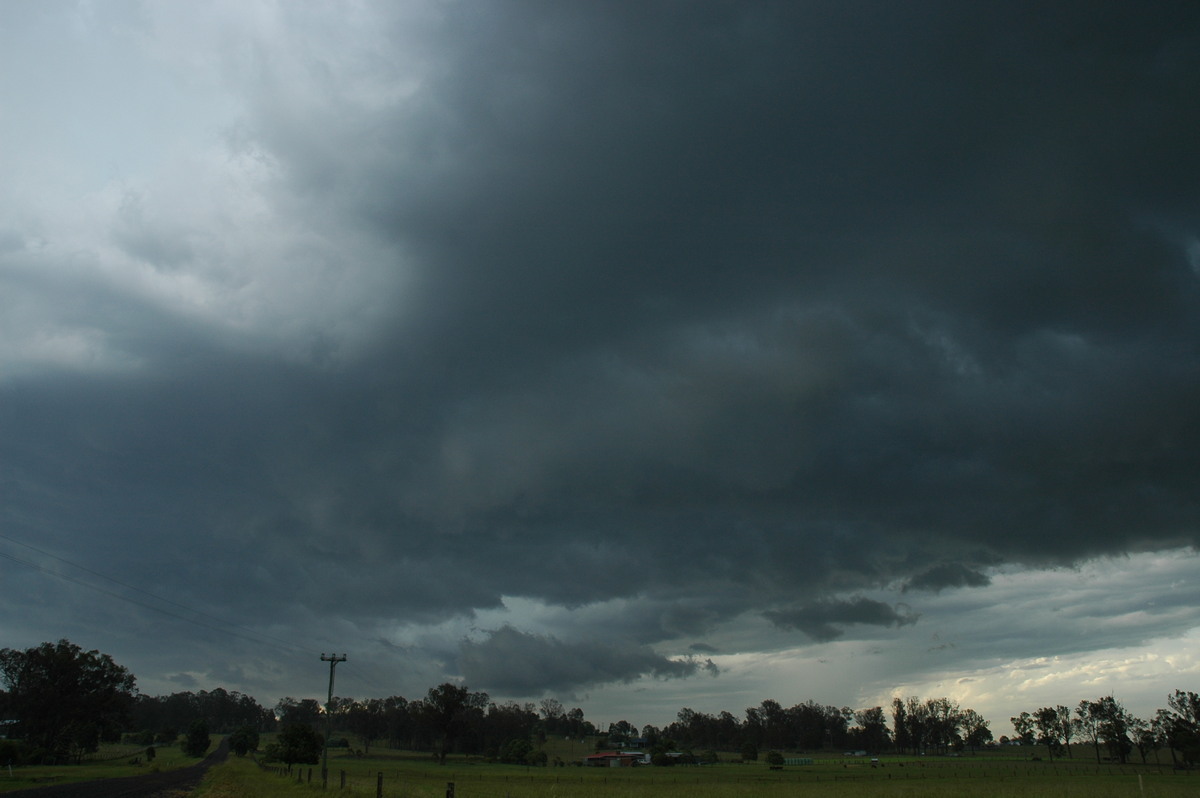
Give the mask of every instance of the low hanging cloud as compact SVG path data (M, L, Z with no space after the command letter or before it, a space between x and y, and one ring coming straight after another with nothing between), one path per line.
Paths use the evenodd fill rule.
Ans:
M549 691L570 691L608 682L629 682L644 676L662 679L678 679L705 673L715 676L720 672L712 660L693 657L673 658L664 657L646 646L611 641L601 642L565 642L554 637L525 633L508 625L492 632L482 641L465 640L461 644L458 663L462 675L472 687L512 695L530 696Z
M796 629L818 642L828 642L842 637L845 633L844 627L851 625L902 626L916 623L920 616L904 604L892 605L864 597L858 597L848 600L824 600L791 609L766 611L762 615L781 629Z
M907 592L911 590L937 592L946 589L965 587L985 587L991 583L991 579L985 574L959 563L944 563L928 569L914 576L903 585L902 592Z

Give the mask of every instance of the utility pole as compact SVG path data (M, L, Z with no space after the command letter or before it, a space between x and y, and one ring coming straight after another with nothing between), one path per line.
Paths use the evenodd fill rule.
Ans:
M329 741L331 731L332 711L332 703L334 680L334 672L337 663L346 661L347 658L345 654L338 656L334 654L327 656L322 652L320 660L330 662L330 672L325 724L326 730L324 741L322 768L322 783L323 789L327 786L328 770L327 766Z

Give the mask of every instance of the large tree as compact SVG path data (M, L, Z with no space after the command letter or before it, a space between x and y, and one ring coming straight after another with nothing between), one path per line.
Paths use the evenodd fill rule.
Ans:
M886 723L886 715L882 707L876 707L860 710L854 714L859 732L858 738L862 746L871 753L877 753L882 752L889 742L888 730Z
M1075 710L1076 718L1075 723L1081 737L1091 743L1094 749L1097 763L1100 763L1100 746L1103 738L1102 725L1103 719L1102 715L1103 709L1099 702L1085 700L1080 701Z
M94 650L86 651L64 639L55 644L47 643L26 650L0 649L0 678L9 691L9 710L20 723L20 734L47 758L62 760L96 750L101 739L115 737L124 724L134 699L135 677L125 668L116 664L110 656Z
M1100 721L1100 731L1111 758L1125 764L1133 746L1129 734L1132 717L1116 698L1110 695L1101 698L1095 703Z
M965 744L971 748L972 752L985 745L993 739L993 735L990 729L990 723L974 710L969 708L962 712L961 721L962 734Z
M1041 707L1033 714L1033 721L1037 731L1037 742L1046 745L1049 759L1053 761L1056 752L1060 751L1063 746L1062 739L1062 730L1057 707Z
M275 708L275 714L281 726L288 726L298 724L303 724L315 728L319 725L323 714L321 704L315 699L310 698L297 700L289 696L279 700Z
M420 704L416 713L421 722L439 742L438 747L439 761L444 764L447 756L458 737L482 718L484 709L488 703L487 693L472 693L464 686L445 683L436 687L430 688L426 697Z
M1024 711L1017 715L1009 719L1016 733L1016 737L1022 745L1033 745L1035 738L1034 732L1035 724L1034 718L1028 711Z
M1174 761L1176 751L1179 751L1185 764L1190 765L1200 761L1200 695L1190 691L1177 690L1167 698L1170 710L1159 710L1159 721L1162 731L1162 736L1169 746Z
M369 699L361 702L354 702L349 709L346 722L348 729L360 738L363 745L363 753L369 753L370 745L387 731L387 722L385 702L381 699Z

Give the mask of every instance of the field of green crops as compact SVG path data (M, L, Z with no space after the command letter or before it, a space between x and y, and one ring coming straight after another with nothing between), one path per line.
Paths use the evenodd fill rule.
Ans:
M455 798L695 798L825 796L851 798L990 796L996 798L1169 798L1200 795L1200 773L1175 772L1170 766L1119 765L1078 759L1052 763L998 756L917 759L884 758L875 766L865 760L819 759L812 766L789 766L774 772L761 763L665 768L584 768L578 767L524 768L454 758L443 767L424 757L387 752L383 755L357 759L331 755L328 793L371 798L381 782L383 795L393 798L446 798L448 785L453 784ZM320 767L297 767L289 774L260 768L248 758L215 768L197 794L200 798L299 797L321 792Z

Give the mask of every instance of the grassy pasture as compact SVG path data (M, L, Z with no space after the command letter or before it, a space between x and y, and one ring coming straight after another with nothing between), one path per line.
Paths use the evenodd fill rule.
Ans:
M58 766L29 766L13 767L11 773L5 763L0 762L0 794L11 791L52 785L140 775L171 770L196 764L198 759L184 755L178 746L155 746L156 756L152 762L148 762L144 754L146 746L123 744L102 744L97 753L86 756L81 764ZM141 759L139 764L130 764L135 757ZM217 741L214 737L214 748Z
M383 773L383 794L389 798L444 798L448 782L455 783L455 798L705 798L827 796L834 798L952 798L956 796L993 796L997 798L1169 798L1200 795L1200 773L1173 772L1170 766L1102 764L1080 759L1049 763L1003 755L954 758L883 758L877 767L864 760L818 759L813 766L789 766L774 772L762 763L666 768L595 768L565 767L533 768L485 763L477 759L454 758L441 767L425 755L373 749L369 758L354 758L330 752L329 794L369 798L376 794L377 774ZM319 767L302 766L286 776L260 769L248 757L214 768L196 795L200 798L298 797L321 792ZM346 772L346 788L341 788L341 771Z

